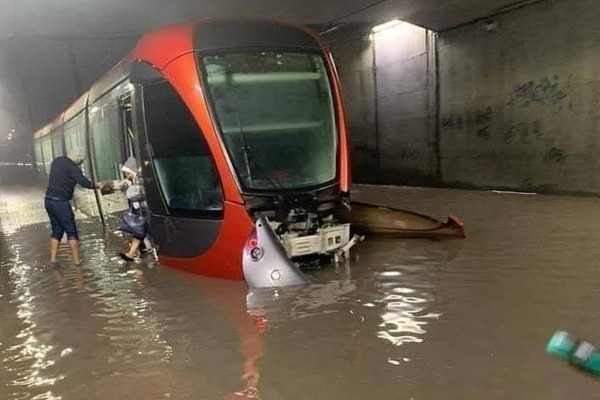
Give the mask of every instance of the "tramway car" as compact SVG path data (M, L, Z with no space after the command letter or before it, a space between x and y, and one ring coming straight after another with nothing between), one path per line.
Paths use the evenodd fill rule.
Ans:
M207 20L163 28L143 36L130 53L51 123L35 133L34 144L37 169L48 174L51 160L75 147L85 148L88 157L81 168L94 179L103 182L121 179L120 166L130 155L137 158L151 214L151 237L157 248L161 263L194 273L232 279L246 279L252 287L301 283L305 277L294 267L338 254L351 245L350 226L337 217L348 201L350 178L347 135L339 83L331 54L317 34L301 27L267 21L227 21ZM119 193L103 196L99 193L80 189L74 195L74 204L85 213L99 218L111 229L116 229L120 214L128 207L124 196Z

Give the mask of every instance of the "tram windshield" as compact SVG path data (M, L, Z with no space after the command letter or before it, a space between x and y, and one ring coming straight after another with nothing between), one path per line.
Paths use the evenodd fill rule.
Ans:
M246 190L298 189L321 186L336 179L336 160L337 142L334 110L330 84L324 62L320 55L312 53L278 52L249 52L206 56L202 58L204 79L208 86L214 110L224 141L240 180Z

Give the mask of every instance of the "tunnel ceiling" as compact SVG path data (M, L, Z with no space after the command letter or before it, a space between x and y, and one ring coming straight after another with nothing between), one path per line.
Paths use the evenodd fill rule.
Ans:
M336 25L355 24L374 24L397 18L437 31L443 30L493 14L516 4L514 0L228 0L0 0L0 143L4 133L14 130L27 141L31 132L49 122L131 49L141 34L159 26L203 17L264 18L281 19L296 23L317 25L324 30Z
M158 26L202 16L219 17L262 18L266 17L310 24L326 24L340 22L375 22L397 18L437 31L447 29L469 21L489 15L518 3L514 0L338 0L331 1L309 0L155 0L0 0L0 35L7 36L15 34L57 37L96 37L137 35Z

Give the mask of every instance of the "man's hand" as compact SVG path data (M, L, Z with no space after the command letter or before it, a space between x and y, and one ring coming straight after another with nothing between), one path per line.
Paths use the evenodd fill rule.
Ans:
M102 188L103 184L100 182L96 182L94 186L96 187L94 188L100 190Z

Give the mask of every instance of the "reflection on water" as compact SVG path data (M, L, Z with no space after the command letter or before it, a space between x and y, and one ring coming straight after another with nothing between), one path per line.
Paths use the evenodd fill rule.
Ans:
M439 241L380 238L364 241L347 264L311 272L316 283L303 287L248 291L244 283L192 276L150 263L120 264L117 255L124 245L116 236L106 236L92 220L79 221L85 265L77 268L69 263L67 249L62 249L60 267L47 266L46 244L48 232L38 190L34 187L1 190L0 199L0 399L106 399L111 398L273 400L380 398L422 399L495 398L595 399L596 383L544 355L545 340L555 329L566 329L600 344L600 317L597 313L598 224L591 218L600 206L599 200L420 189L360 188L362 199L388 199L394 205L434 214L440 210L457 212L464 218L470 233L469 239Z
M407 343L421 343L426 332L425 327L430 319L438 319L442 314L427 311L428 303L432 303L434 299L415 289L399 285L399 278L403 273L397 270L381 272L378 277L378 289L383 296L380 301L383 305L380 316L383 322L378 326L382 329L378 331L377 336L397 346Z
M8 270L8 278L13 287L10 296L13 300L9 302L15 306L15 316L19 319L22 328L14 335L18 342L2 350L2 360L12 378L4 381L8 387L14 387L16 391L10 394L15 398L27 398L28 393L27 388L44 388L51 387L65 376L61 374L53 374L48 372L48 368L53 366L56 361L53 353L54 347L46 341L42 335L36 335L36 324L34 315L39 312L36 302L36 296L31 292L36 285L31 279L32 267L20 261L20 247L15 243L10 249L14 256L11 267L6 261L1 264L2 270ZM49 390L41 393L33 398L38 399L60 399Z

